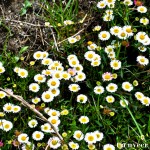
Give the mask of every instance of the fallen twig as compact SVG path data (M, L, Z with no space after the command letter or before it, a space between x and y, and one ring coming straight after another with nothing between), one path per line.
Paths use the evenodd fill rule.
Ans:
M20 96L18 95L14 95L12 91L9 89L4 89L0 87L0 90L4 91L7 95L13 97L14 98L23 104L23 105L31 110L36 114L44 121L50 124L52 129L53 129L58 137L61 141L63 143L64 142L62 137L55 128L48 120L48 119L43 116L43 114L42 114L37 110L34 108L26 101Z

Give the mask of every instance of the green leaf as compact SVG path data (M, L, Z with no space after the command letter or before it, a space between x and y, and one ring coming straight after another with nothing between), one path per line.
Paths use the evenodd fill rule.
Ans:
M21 54L25 52L25 50L26 52L29 46L25 46L21 48L19 53Z
M18 62L19 61L19 57L15 56L13 59L14 63Z
M21 11L21 16L25 15L27 11L26 8L22 8Z
M148 132L150 135L150 117L149 115L148 126Z
M24 3L24 7L27 8L31 7L32 5L32 3L30 1L26 0Z

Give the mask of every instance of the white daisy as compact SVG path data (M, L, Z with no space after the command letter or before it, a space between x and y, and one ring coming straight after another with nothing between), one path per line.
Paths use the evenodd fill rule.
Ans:
M127 82L123 82L122 85L122 89L129 92L133 90L133 85L131 83Z
M18 70L18 76L20 76L22 78L26 78L28 75L28 71L24 69L19 68L21 69Z
M21 111L21 107L16 105L14 107L13 105L12 112L15 113L19 113L17 112Z
M46 79L45 75L41 74L36 74L34 77L34 81L38 82L39 83L43 83L47 80Z
M69 147L73 150L75 150L79 149L79 144L78 143L70 142L68 143Z
M44 92L43 92L41 97L43 101L47 103L53 101L54 97L52 93L50 91L46 91Z
M49 147L53 149L57 149L61 146L61 142L59 138L54 136L55 137L50 138L48 142Z
M144 94L140 92L137 92L134 94L138 101L139 99L140 101L144 98Z
M102 86L96 86L94 89L94 93L96 94L100 94L104 93L104 87Z
M41 125L41 131L48 133L50 133L50 131L51 127L49 123L44 123L46 124Z
M106 87L106 89L107 91L112 93L117 91L118 87L117 84L111 83L109 83Z
M68 40L69 43L72 44L77 42L77 39L73 37L69 37Z
M28 122L28 126L31 128L35 128L38 124L38 123L36 119L33 119Z
M8 113L13 111L13 107L14 105L10 103L6 103L3 107L3 109L5 112L9 112Z
M106 7L106 2L105 1L101 1L97 3L97 7L101 9Z
M2 91L0 91L0 99L2 99L6 97L6 93Z
M146 13L147 12L147 8L144 6L138 6L137 9L138 12L142 13Z
M77 102L82 103L86 103L87 101L87 96L83 94L79 94L77 97Z
M111 144L106 144L103 146L103 150L115 150L115 147Z
M84 140L89 144L92 144L97 142L97 137L95 133L91 132L90 133L86 133L85 136Z
M24 133L21 133L18 137L18 142L23 143L28 143L29 139L28 135Z
M89 122L89 118L86 116L82 116L79 118L79 122L82 124L87 124Z
M77 141L81 141L84 137L84 135L80 130L76 130L73 135L73 136Z
M129 102L128 101L124 99L125 100L120 100L120 104L122 107L126 107L127 106Z
M40 86L36 83L31 83L29 86L29 90L33 92L38 92L40 88Z
M34 131L32 135L32 138L37 141L39 141L43 139L44 137L44 136L43 132L39 131Z
M113 103L115 100L115 98L111 95L110 95L106 97L106 101L109 103Z
M33 54L34 59L38 60L43 59L43 53L40 51L38 51Z
M103 41L105 41L109 39L110 37L110 33L107 31L101 31L98 35L99 39Z
M60 81L56 78L52 78L48 80L47 83L48 87L53 88L51 89L58 88L60 85Z
M142 104L146 106L149 106L150 104L150 98L145 96L144 96L142 100L141 101Z
M5 120L3 120L2 129L7 132L11 130L13 127L13 126L12 122Z
M119 70L121 67L121 61L117 60L112 60L110 63L111 68L113 68L115 70Z
M100 141L104 138L104 134L101 132L97 130L98 131L94 131L94 133L96 136L97 137L96 140L97 141L99 142Z
M58 126L60 123L60 119L56 116L52 116L48 118L48 121L54 126Z
M80 86L77 84L70 84L68 88L69 88L70 91L74 92L78 92L80 90Z
M149 60L144 56L138 56L137 59L136 59L139 64L144 65L144 66L149 64Z

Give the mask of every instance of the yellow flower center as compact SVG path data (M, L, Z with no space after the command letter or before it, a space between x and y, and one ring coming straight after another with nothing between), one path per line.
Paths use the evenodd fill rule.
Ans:
M45 97L47 99L51 98L50 97L50 94L46 94Z
M93 141L94 139L94 137L93 136L89 136L88 139L89 141Z
M21 139L23 141L27 140L26 139L26 136L22 136Z

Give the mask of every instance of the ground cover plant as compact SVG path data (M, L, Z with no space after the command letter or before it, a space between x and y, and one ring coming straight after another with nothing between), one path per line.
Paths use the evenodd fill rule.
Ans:
M88 150L113 150L117 149L130 150L148 150L150 146L150 78L150 67L149 63L150 53L149 16L150 18L149 3L145 0L77 0L16 0L2 0L0 3L0 86L0 150L7 150L17 149L28 150L47 150L58 149L67 150L71 149Z

